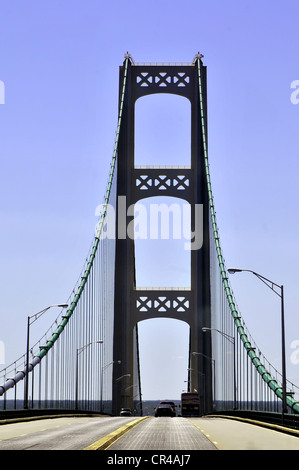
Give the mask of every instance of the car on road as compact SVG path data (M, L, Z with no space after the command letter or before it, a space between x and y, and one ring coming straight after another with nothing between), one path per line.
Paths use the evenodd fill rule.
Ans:
M155 409L155 417L166 416L175 417L176 415L175 405L174 402L167 401L163 401L159 403L159 404Z
M120 415L121 416L132 416L132 412L130 408L121 408Z

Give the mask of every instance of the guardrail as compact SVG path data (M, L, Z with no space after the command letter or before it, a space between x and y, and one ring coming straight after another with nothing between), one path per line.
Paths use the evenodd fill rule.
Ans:
M235 411L220 411L208 413L209 414L205 415L209 417L214 416L233 418L238 418L250 420L259 422L264 423L273 424L278 426L282 426L285 428L289 428L295 430L299 430L299 415L290 413L284 413L283 418L281 413L277 412L264 412L260 411L240 410Z
M86 410L64 409L31 409L27 410L9 410L0 412L0 424L8 424L6 423L22 420L30 420L48 418L62 417L69 416L110 416L110 414L90 411Z

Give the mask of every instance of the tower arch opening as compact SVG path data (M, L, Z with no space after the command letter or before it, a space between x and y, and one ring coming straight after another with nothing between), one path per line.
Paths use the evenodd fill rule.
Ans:
M189 348L189 341L190 327L186 322L178 320L166 318L157 318L138 322L140 363L141 385L143 400L161 400L165 399L174 400L179 400L182 390L187 390L188 386ZM153 409L149 412L153 413Z
M145 287L176 288L191 288L191 252L188 247L190 241L191 221L191 209L190 204L180 198L172 197L161 197L157 196L143 199L135 205L135 238L134 242L135 256L135 276L137 288Z
M135 104L135 166L185 166L190 167L191 163L191 103L187 98L177 95L166 93L148 95L138 99Z

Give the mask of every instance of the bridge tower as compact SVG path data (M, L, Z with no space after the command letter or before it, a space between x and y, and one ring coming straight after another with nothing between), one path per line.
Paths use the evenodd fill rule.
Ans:
M198 390L202 405L202 412L212 409L212 372L210 335L202 333L202 326L209 327L211 323L210 292L210 265L209 210L207 184L205 177L203 140L202 129L207 129L207 122L203 127L201 120L201 105L206 117L207 105L206 78L206 69L200 58L189 65L136 65L130 60L127 69L124 63L120 68L120 97L126 72L126 89L124 98L118 148L117 171L117 201L115 279L113 377L113 413L118 414L121 407L133 407L134 385L138 379L134 373L134 357L136 353L136 326L141 320L163 317L182 320L190 325L189 360L189 391ZM162 195L182 198L191 205L191 230L195 231L195 207L201 207L203 220L202 229L202 244L199 249L191 249L191 290L137 290L135 283L134 241L126 232L126 227L119 226L120 218L127 214L128 208L143 198ZM135 104L137 99L156 93L168 93L181 95L191 102L191 168L137 168L134 163L134 152ZM130 387L121 384L129 382L117 379L131 374ZM169 184L161 189L165 176ZM201 97L199 83L199 71L201 78ZM182 188L178 190L178 180ZM200 353L195 357L192 352ZM161 304L167 308L160 309Z

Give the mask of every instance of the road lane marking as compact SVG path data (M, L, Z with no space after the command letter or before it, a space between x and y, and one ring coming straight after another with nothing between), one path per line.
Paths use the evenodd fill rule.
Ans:
M8 423L0 425L0 442L7 441L11 439L15 439L26 436L31 434L49 431L56 428L57 426L62 427L69 426L77 422L77 418L70 417L64 417L60 418L56 418L52 419L48 418L44 418L41 420L35 420L29 421L29 420L18 422ZM60 420L60 424L55 424L56 419ZM46 426L48 427L44 427L45 423L42 422L46 420L47 421ZM78 418L81 419L85 420L90 418Z
M199 424L190 419L188 419L204 436L212 443L217 447L218 443L217 441L213 440L213 438L203 429L202 428Z
M83 450L105 450L111 445L119 438L129 431L134 427L143 421L148 418L150 418L149 416L145 416L137 419L121 427L100 439L92 444Z
M262 421L255 420L247 418L243 418L238 416L222 415L218 414L220 415L209 415L209 419L216 418L229 419L246 423L251 424L258 426L267 428L280 432L292 435L298 437L299 437L299 430L297 429L285 427L284 426L266 422Z

